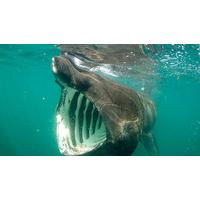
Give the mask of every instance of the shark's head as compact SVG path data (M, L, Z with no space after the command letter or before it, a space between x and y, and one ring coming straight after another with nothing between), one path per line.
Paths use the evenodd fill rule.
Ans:
M62 96L57 111L57 131L59 147L62 153L69 155L78 155L87 153L95 150L104 144L116 154L129 154L136 148L138 140L137 134L140 132L140 125L138 121L141 115L138 109L140 102L137 95L131 90L115 83L108 79L96 74L83 66L70 54L65 54L67 55L57 56L52 58L52 70L57 82L62 87Z

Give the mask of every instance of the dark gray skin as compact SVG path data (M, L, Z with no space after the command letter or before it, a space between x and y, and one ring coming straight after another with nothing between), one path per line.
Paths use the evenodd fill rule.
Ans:
M158 151L157 150L155 141L153 137L149 132L154 122L155 115L149 116L154 119L149 119L148 114L145 115L145 109L143 99L135 91L124 86L118 84L106 78L92 72L83 70L77 67L70 59L65 56L59 56L53 58L53 71L56 78L58 84L62 87L68 86L73 88L77 90L86 96L97 108L101 115L107 131L107 140L105 144L99 149L95 153L95 155L131 155L137 147L139 140L143 143L150 155L156 155Z

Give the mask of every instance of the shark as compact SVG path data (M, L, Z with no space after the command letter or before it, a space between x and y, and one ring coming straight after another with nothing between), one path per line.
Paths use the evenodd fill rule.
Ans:
M158 155L158 146L155 137L151 131L156 119L156 110L153 101L144 94L137 92L133 89L118 83L93 71L91 63L93 63L92 59L85 58L89 64L89 68L87 64L82 65L79 61L79 56L84 57L80 54L75 54L72 52L61 52L61 55L52 58L52 71L55 78L56 82L61 88L61 96L57 107L56 116L56 131L59 150L64 155L113 155L124 156L131 155L137 147L139 142L143 144L149 155Z

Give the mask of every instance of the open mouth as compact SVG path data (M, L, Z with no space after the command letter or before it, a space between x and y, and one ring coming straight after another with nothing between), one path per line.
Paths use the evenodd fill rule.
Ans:
M71 87L67 87L63 89L59 104L57 108L56 120L57 124L57 133L58 145L61 153L65 155L79 155L87 153L96 149L102 145L106 139L106 130L100 114L95 106L82 94L74 89L70 88Z
M88 99L82 93L66 84L64 84L61 91L61 95L59 103L57 107L56 118L56 127L58 145L60 152L65 155L80 155L88 153L98 148L103 145L106 140L106 129L101 116L98 110L92 102ZM72 55L66 54L64 58L58 57L54 57L52 60L52 70L55 75L58 76L61 70L64 70L69 67L75 67L80 73L83 69L77 63L76 58ZM63 61L69 64L64 66L58 61ZM61 60L65 58L67 60ZM57 76L58 81L60 79Z

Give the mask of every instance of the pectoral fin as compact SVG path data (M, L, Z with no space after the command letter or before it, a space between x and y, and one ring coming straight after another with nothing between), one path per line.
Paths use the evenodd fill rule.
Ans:
M149 155L154 156L159 155L159 150L156 139L155 140L155 136L150 132L146 132L148 133L144 133L140 136L140 140L141 142L144 146Z

